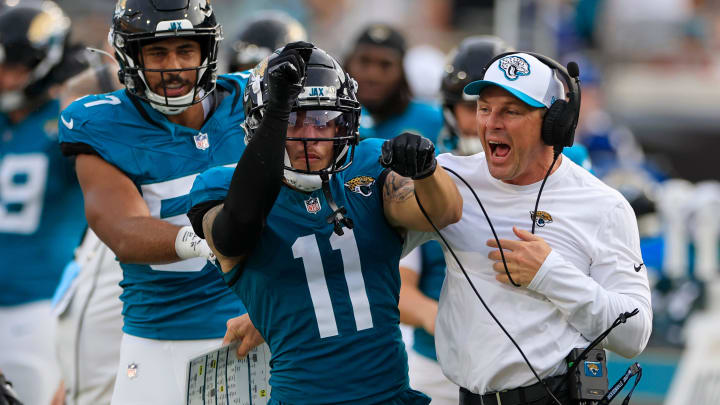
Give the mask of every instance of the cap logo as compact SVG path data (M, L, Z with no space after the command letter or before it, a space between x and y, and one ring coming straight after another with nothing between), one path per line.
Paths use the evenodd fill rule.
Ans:
M368 34L373 41L380 43L386 41L390 36L390 32L388 28L384 26L380 25L376 25L371 28Z
M517 80L521 76L530 75L530 67L528 62L524 58L517 56L508 56L500 59L498 66L500 70L504 72L505 78L511 81Z

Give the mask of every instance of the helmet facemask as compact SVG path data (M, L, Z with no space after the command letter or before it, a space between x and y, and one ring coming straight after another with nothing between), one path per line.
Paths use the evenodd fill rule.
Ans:
M359 137L358 133L360 110L360 105L356 98L357 84L340 66L332 57L320 49L314 48L308 63L305 86L292 109L287 138L287 142L301 142L304 155L304 162L294 168L286 149L284 168L285 181L294 188L309 192L321 188L323 178L327 179L350 166L354 157L354 149ZM268 90L267 79L264 71L267 64L267 59L254 68L245 92L244 101L246 120L244 125L249 141L262 120L265 106L264 100L268 99ZM313 148L310 144L332 142L332 157L327 167L312 169L309 153ZM327 124L335 127L334 137L307 136L308 131L321 131ZM307 128L303 131L299 130L303 126L315 126L315 129ZM291 128L298 126L298 130L295 134Z
M193 28L188 21L182 21L170 29L170 23L164 31L162 26L164 22L159 22L157 30L151 33L129 34L117 32L111 32L111 41L121 68L121 78L129 92L135 96L149 103L155 109L166 115L175 115L181 113L191 106L200 102L214 91L216 85L217 71L217 56L219 43L222 39L222 32L219 26L211 28ZM141 50L143 46L170 38L185 38L193 40L200 44L201 54L201 61L199 66L193 67L169 69L152 69L145 66ZM169 97L165 94L159 94L151 90L146 73L160 73L161 89L166 89L167 83L172 81L173 77L187 71L196 71L195 82L189 92L181 96ZM182 23L182 28L177 27Z

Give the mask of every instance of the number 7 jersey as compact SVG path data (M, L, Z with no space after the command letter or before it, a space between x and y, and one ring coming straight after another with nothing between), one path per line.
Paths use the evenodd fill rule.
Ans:
M247 76L242 74L220 76L214 96L216 106L211 111L201 129L197 130L172 123L162 114L122 90L106 94L87 96L76 101L60 114L60 144L66 154L95 154L119 169L134 183L153 217L181 226L189 224L186 214L190 207L189 192L196 175L212 167L236 164L244 148L244 133L240 126L243 121L242 92ZM244 313L244 306L225 285L217 269L203 258L194 258L164 265L153 265L121 263L124 278L121 282L125 333L143 338L165 340L182 340L224 337L226 320Z
M354 229L343 228L344 235L337 235L326 219L332 212L321 190L306 194L283 186L271 211L257 247L245 264L238 281L233 287L244 303L254 324L269 345L272 355L270 381L273 399L290 403L382 403L408 387L406 354L399 329L398 299L400 284L398 266L403 240L385 219L382 202L382 190L385 172L378 162L382 140L373 139L361 142L356 148L354 161L349 168L330 177L332 194L338 206L344 206L354 223ZM234 169L216 168L205 172L196 179L191 195L191 204L224 199ZM239 271L237 267L224 276L227 282Z

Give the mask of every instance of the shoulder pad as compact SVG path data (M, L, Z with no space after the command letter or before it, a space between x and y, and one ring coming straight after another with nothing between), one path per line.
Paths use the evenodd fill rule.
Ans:
M220 166L209 169L197 176L193 183L190 193L190 197L191 207L208 201L219 200L224 200L228 190L234 172L234 168Z
M61 135L64 131L62 130L70 131L78 129L93 119L98 118L105 120L109 118L111 119L117 116L119 111L124 107L120 105L129 103L122 90L117 92L105 94L93 95L87 95L76 100L61 112L59 126Z

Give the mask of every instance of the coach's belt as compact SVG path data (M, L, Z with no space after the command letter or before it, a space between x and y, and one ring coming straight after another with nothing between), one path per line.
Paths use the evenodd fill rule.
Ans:
M480 395L473 393L460 386L460 390L459 405L520 405L540 400L549 396L540 381L530 386L524 387L519 387L514 389ZM560 381L566 378L565 374L548 378L542 381L551 389L560 384Z

